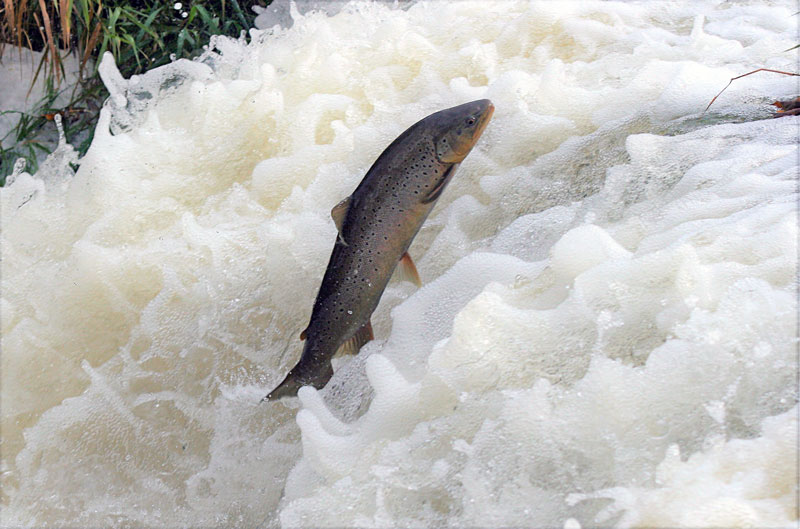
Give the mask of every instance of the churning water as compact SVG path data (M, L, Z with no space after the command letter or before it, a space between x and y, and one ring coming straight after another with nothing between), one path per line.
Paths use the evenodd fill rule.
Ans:
M509 0L404 5L349 4L337 14L295 12L292 28L254 31L250 42L217 38L201 61L181 61L125 81L107 59L101 69L111 93L90 150L75 169L75 153L64 143L35 176L17 170L2 199L2 526L383 526L789 526L797 521L797 117L769 120L768 102L799 95L795 78L763 73L737 80L705 115L700 112L731 77L759 67L791 69L797 59L794 2L516 2ZM494 101L495 116L410 249L425 286L391 282L373 319L376 337L354 360L340 362L329 388L277 403L258 403L296 361L304 328L335 237L329 209L352 191L379 153L407 126L436 110L486 96Z

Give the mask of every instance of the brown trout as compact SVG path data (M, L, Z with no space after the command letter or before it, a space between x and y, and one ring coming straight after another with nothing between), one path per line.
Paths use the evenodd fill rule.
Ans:
M309 324L300 336L305 342L300 360L276 389L264 398L270 400L296 395L300 387L307 385L322 389L333 375L331 359L338 354L356 354L362 345L373 338L370 318L398 264L403 278L419 283L419 277L407 250L459 165L473 148L491 118L494 108L489 100L483 99L436 112L415 123L391 143L376 160L352 195L335 206L331 213L338 230L338 235L314 305Z

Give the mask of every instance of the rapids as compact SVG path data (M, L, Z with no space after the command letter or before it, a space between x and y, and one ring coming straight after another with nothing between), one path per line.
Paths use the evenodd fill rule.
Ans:
M214 38L199 61L180 61L126 80L107 57L100 67L110 93L90 149L80 161L65 141L34 176L19 166L0 193L2 212L2 526L183 527L679 526L684 527L787 526L797 524L797 231L798 117L769 119L769 102L799 95L795 78L763 73L737 80L704 115L706 103L734 76L759 67L792 70L797 60L797 16L794 2L526 2L509 0L402 5L351 3L334 13L292 11L292 27L252 30L249 39ZM373 318L376 338L355 359L338 362L335 377L323 391L303 389L298 400L259 403L296 361L305 325L336 234L329 210L354 189L378 154L410 124L439 109L486 96L496 107L494 118L410 248L425 286L391 282Z

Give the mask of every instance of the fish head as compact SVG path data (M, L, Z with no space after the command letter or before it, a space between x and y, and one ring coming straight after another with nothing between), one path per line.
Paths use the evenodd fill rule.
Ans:
M495 108L489 99L482 99L443 110L431 116L435 132L434 136L436 156L439 161L446 163L461 163L476 143L490 120Z

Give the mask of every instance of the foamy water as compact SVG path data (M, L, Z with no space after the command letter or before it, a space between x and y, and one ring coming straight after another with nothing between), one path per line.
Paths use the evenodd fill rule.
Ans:
M732 84L707 115L700 112L731 77L759 67L792 69L797 57L795 4L485 2L419 3L404 10L354 3L335 15L296 13L292 28L256 32L251 43L221 38L201 62L182 61L125 81L107 59L101 68L111 94L90 149L75 173L67 144L35 176L19 171L2 191L2 526L355 526L365 527L482 526L794 526L797 522L797 309L796 300L798 119L769 120L768 102L798 95L795 78L760 73ZM259 404L293 364L336 233L328 211L353 190L376 157L405 128L435 110L485 96L495 102L495 116L410 248L425 286L391 282L373 319L376 337L354 360L341 362L325 390L302 389L299 399Z

